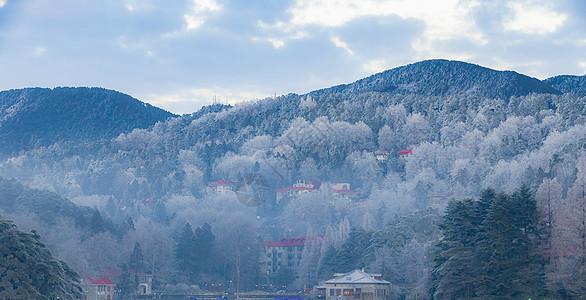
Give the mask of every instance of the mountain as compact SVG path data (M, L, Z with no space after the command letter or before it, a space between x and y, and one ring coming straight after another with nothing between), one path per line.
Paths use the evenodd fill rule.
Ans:
M554 88L564 93L572 93L582 97L586 96L586 75L581 76L569 75L560 75L558 76L552 77L543 81L548 84Z
M546 93L553 94L561 93L540 80L523 75L513 71L499 71L464 62L438 59L423 61L392 69L373 75L349 84L340 85L314 92L315 94L332 93L345 93L384 92L398 94L413 94L429 96L469 95L490 98L508 99L512 96L523 96L533 93L542 94Z
M173 114L140 101L122 93L101 88L27 88L0 92L0 154L16 152L50 145L56 142L71 141L79 142L89 140L114 138L121 133L129 132L135 128L146 128L158 122L174 116Z

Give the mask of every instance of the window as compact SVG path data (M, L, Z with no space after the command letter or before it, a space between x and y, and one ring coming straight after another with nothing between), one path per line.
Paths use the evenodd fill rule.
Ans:
M353 291L352 289L344 289L343 294L345 296L351 296Z

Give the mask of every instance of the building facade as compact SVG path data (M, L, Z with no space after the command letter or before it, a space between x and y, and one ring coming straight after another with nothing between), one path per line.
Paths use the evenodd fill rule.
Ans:
M326 300L385 300L390 294L390 282L383 280L381 274L370 274L359 270L355 270L351 272L343 274L335 274L333 278L325 282L325 296Z
M94 278L87 276L83 282L83 291L82 300L113 300L115 292L115 285L106 275L99 279Z
M311 237L285 238L279 241L264 241L264 248L265 252L263 257L261 254L261 270L268 275L276 273L283 268L291 269L294 273L298 273L299 266L301 261L304 248L307 242L312 239L323 239L323 236L315 236Z
M236 183L232 181L228 180L216 180L218 181L209 182L208 185L209 190L214 193L230 193L234 191L234 187L236 186Z

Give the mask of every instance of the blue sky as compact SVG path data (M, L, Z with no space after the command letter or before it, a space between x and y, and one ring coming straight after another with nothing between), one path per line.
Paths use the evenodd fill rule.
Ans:
M500 70L513 70L541 79L560 74L584 75L586 71L586 0L522 0L518 1L484 0L262 0L254 1L220 0L0 0L0 90L28 87L97 86L117 90L176 113L190 113L211 102L214 98L231 103L290 93L304 93L342 83L347 83L387 69L426 59L439 58L461 60Z

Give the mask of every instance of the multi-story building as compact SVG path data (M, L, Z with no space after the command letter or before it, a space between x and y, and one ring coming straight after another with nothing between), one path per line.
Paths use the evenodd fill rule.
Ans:
M303 250L308 240L311 239L318 238L323 239L323 236L317 236L313 237L285 238L279 241L264 241L265 254L263 258L261 255L261 267L266 274L271 274L276 273L281 269L285 267L290 269L294 272L297 273L302 257Z
M113 300L115 292L115 284L106 276L104 276L100 279L93 278L89 276L83 281L83 293L82 300Z
M333 278L325 282L325 300L385 300L390 294L390 282L383 280L381 274L370 274L360 270L355 270L351 272L343 274L335 274Z

